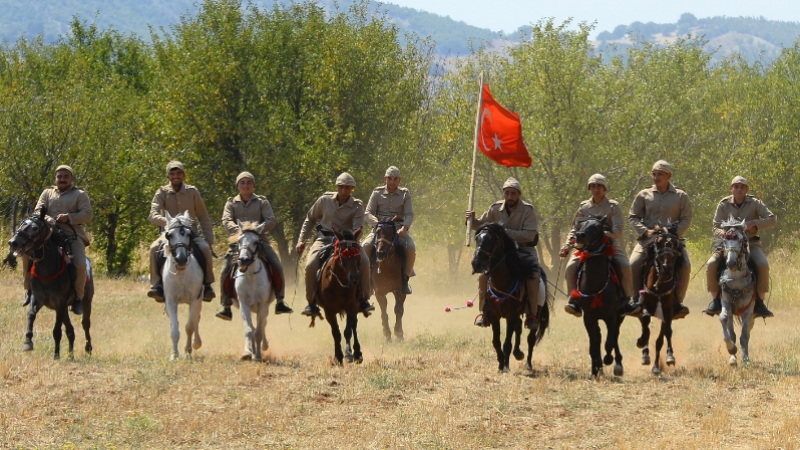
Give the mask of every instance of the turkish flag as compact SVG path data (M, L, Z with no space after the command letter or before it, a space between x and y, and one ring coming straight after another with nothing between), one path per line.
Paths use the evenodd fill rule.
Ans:
M487 85L484 83L482 104L480 110L480 130L478 146L480 151L492 160L506 167L530 167L532 162L531 158L523 141L521 123L519 115L509 111L500 105L492 96Z

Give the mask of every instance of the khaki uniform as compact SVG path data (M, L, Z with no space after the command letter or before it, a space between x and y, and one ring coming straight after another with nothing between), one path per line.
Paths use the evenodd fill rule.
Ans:
M410 192L406 188L398 187L395 193L389 193L385 185L373 190L368 203L365 214L365 221L373 230L362 242L362 246L370 259L374 250L374 228L381 219L390 219L396 216L403 221L399 226L405 227L405 237L401 238L398 235L398 241L405 249L405 277L412 277L416 254L415 244L409 232L414 217Z
M485 223L502 222L508 236L518 244L518 254L522 260L534 262L538 267L538 256L533 242L538 233L538 220L534 206L520 199L517 206L513 212L509 213L505 206L505 201L501 200L495 203L480 217L472 221L472 229L476 230ZM526 288L529 300L529 308L525 311L530 314L536 311L536 307L540 306L539 291L540 276L537 271L531 278L526 280ZM479 284L479 306L482 313L485 301L485 297L489 279L482 273L478 278ZM541 299L542 305L545 299Z
M670 224L677 224L677 236L681 238L691 225L692 216L691 205L688 195L682 190L670 183L667 189L663 195L653 186L640 191L635 198L629 212L629 220L640 239L647 230L658 224L661 228L666 228ZM632 280L635 296L643 287L642 272L646 257L645 249L638 242L631 255L630 260L632 272ZM682 253L683 262L679 274L679 282L675 290L680 303L683 303L691 273L691 265L686 248L683 246Z
M758 230L774 228L777 222L776 217L766 206L762 201L751 195L747 195L743 204L737 206L732 195L722 199L719 203L713 221L713 233L716 238L721 238L723 234L722 223L732 217L739 220L752 221L757 228L756 232L746 231L749 241L750 259L754 261L758 269L757 286L757 292L761 295L769 290L769 265L758 237ZM716 251L708 261L707 276L707 287L709 292L720 292L718 275L719 265L721 261L721 253Z
M59 214L67 214L69 218L69 223L57 223L58 228L66 232L66 236L78 236L71 243L72 263L76 269L76 277L74 287L78 298L83 299L86 279L86 258L85 247L90 245L90 240L84 229L83 224L90 222L93 214L89 197L85 191L73 185L63 193L55 186L44 190L40 196L34 210L34 214L39 214L42 208L46 208L46 214L54 220ZM24 289L29 290L30 286L29 258L25 253L22 257L23 263Z
M210 246L215 241L211 221L204 203L197 189L193 186L183 183L181 189L176 193L170 183L159 188L153 198L149 216L149 220L153 225L163 227L167 226L167 221L163 214L165 210L173 217L188 211L193 220L192 230L195 234L193 241L201 250L206 260L204 284L209 284L214 281L213 264L213 257ZM150 246L150 274L151 288L161 284L161 275L157 269L157 250L164 239L162 235ZM198 220L202 233L202 237L198 232Z
M277 221L270 203L265 197L254 194L245 204L240 195L227 199L222 218L222 223L231 237L239 232L237 221L265 224L260 238L266 259L278 272L282 281L280 291L275 294L278 299L283 299L285 290L285 279L283 267L277 254L270 244L268 238L268 232L276 226ZM232 269L234 254L228 251L221 273L221 279L223 283ZM227 296L223 290L221 300L224 306Z
M633 296L631 267L626 254L622 250L619 245L619 240L621 236L624 223L621 209L617 201L604 196L600 203L595 204L592 198L581 202L574 219L573 224L563 248L571 247L571 241L580 227L578 220L591 216L608 216L607 223L611 224L611 231L605 231L606 236L610 239L616 251L614 258L620 269L621 273L620 281L625 295L629 297ZM565 275L568 289L567 293L571 292L576 288L579 259L572 254L567 264Z
M314 204L308 212L301 229L299 242L306 242L315 232L315 224L319 223L320 227L327 232L337 231L347 229L355 231L364 225L364 207L362 201L355 198L351 195L345 203L340 205L337 200L337 192L325 192ZM317 287L316 274L321 265L318 254L323 247L333 241L333 237L319 235L315 240L310 249L307 257L305 270L306 296L309 303L314 302ZM370 269L368 257L361 257L359 270L361 278L360 288L364 297L369 292L370 280Z

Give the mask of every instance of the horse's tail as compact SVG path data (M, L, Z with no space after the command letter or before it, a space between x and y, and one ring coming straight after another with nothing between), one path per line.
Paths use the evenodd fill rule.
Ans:
M540 275L545 285L545 301L540 310L539 325L535 338L534 344L539 343L542 339L549 326L550 318L550 313L553 307L554 296L547 287L547 278L543 270L540 268Z

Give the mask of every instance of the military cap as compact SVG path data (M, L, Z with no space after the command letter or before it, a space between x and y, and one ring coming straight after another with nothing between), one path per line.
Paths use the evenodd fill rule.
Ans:
M339 186L339 185L350 186L355 187L356 185L355 179L348 173L344 172L337 177L336 181L336 185Z
M60 172L58 171L64 170L69 171L72 176L74 177L74 172L72 168L70 166L66 165L59 165L56 169L55 173Z
M168 177L170 171L175 168L179 169L185 173L184 167L182 163L178 161L171 161L167 164L166 169L166 173Z
M521 195L521 186L519 182L519 181L512 177L509 177L505 182L503 186L503 191L507 188L512 188L516 189Z
M749 187L748 181L742 176L735 176L731 182L731 186L735 184L742 184Z
M654 163L652 170L653 171L659 170L660 171L666 172L670 174L672 174L672 172L671 167L669 163L663 160L659 160Z
M246 178L250 178L253 182L254 184L255 180L254 177L250 172L244 171L239 174L236 178L236 180L235 184L238 185L238 183L241 179Z
M609 188L607 180L602 174L596 173L598 174L593 174L589 179L587 185L595 184L604 186L607 191Z
M395 166L391 166L386 170L385 175L385 177L401 177L399 168Z

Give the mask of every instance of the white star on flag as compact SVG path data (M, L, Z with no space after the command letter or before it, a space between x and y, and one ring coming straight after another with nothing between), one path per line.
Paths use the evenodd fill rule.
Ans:
M493 140L495 145L494 150L500 150L502 153L502 142L499 138L497 133L495 133L493 138L491 139Z

